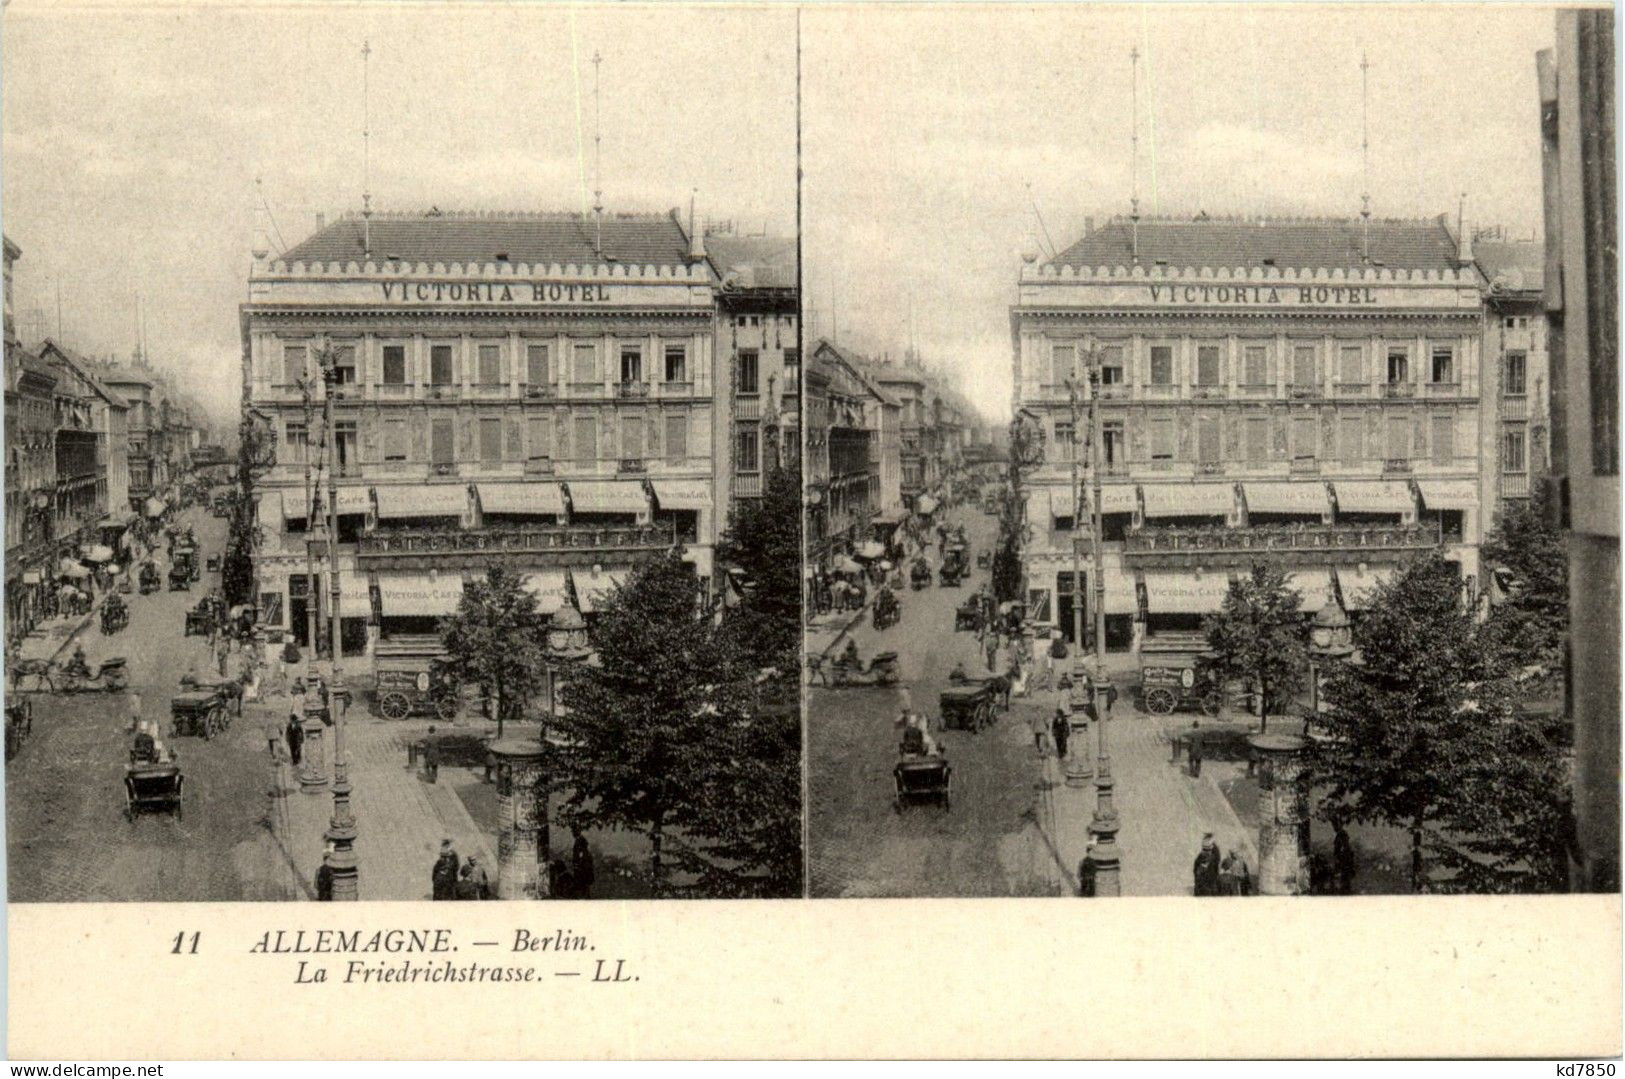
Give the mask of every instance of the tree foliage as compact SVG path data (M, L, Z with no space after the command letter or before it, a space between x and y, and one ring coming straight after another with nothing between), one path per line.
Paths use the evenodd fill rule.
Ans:
M447 669L459 682L479 685L492 705L498 724L498 738L502 737L505 721L521 717L527 702L541 690L548 672L545 648L545 620L538 610L535 596L524 588L520 577L498 565L487 570L485 578L470 582L464 589L457 611L440 623L441 638L447 652Z
M1504 570L1510 579L1506 597L1493 607L1485 627L1487 644L1502 655L1513 670L1533 670L1536 680L1554 681L1561 668L1563 641L1568 629L1568 591L1566 546L1550 502L1554 496L1549 486L1540 484L1534 496L1522 505L1506 504L1481 550L1485 564Z
M770 861L771 853L753 850L746 833L762 824L759 812L743 820L744 807L717 803L728 794L740 792L764 763L746 752L762 734L754 729L755 681L748 660L700 606L699 585L691 567L675 552L644 562L603 601L590 634L596 658L576 672L564 689L565 714L553 723L562 745L555 758L561 784L571 791L572 817L579 825L629 829L646 835L651 843L650 875L657 895L666 892L667 842L678 829L695 845L678 857L678 862L727 860L720 851L707 859L706 851L717 848Z
M228 605L251 604L255 602L254 552L261 540L260 529L255 520L254 490L258 479L275 461L269 430L245 407L239 426L238 461L236 483L229 509L227 538L221 566L222 588Z
M1009 427L1008 481L1002 495L999 522L999 534L991 566L991 580L994 596L998 602L1023 600L1022 550L1029 534L1025 514L1024 473L1043 461L1043 431L1036 424L1019 417Z
M800 645L802 598L801 565L802 537L800 468L775 468L769 476L761 499L737 499L727 529L717 547L718 560L744 571L744 592L739 602L728 610L724 624L726 633L755 666L797 670Z
M1212 656L1203 667L1222 685L1235 678L1252 683L1261 717L1282 713L1305 685L1308 659L1305 643L1300 593L1291 587L1285 571L1273 565L1255 564L1249 574L1232 582L1219 611L1204 618L1204 632Z
M1568 785L1562 751L1543 719L1525 709L1516 685L1464 605L1457 571L1436 552L1416 559L1373 592L1365 618L1354 627L1355 659L1328 672L1321 729L1327 737L1316 742L1309 777L1321 789L1320 815L1404 827L1410 834L1413 890L1493 892L1550 890L1561 886L1562 844Z

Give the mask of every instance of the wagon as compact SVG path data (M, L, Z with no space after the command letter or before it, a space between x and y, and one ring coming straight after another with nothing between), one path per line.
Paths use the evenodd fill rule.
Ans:
M895 790L894 809L900 812L904 805L927 801L938 801L945 810L950 809L952 768L943 756L905 756L893 768Z
M390 719L403 719L415 713L431 713L448 720L455 716L458 708L457 686L446 669L446 653L438 637L431 635L397 637L379 641L375 650L374 704L377 714Z
M1203 711L1210 715L1218 714L1219 694L1200 668L1202 659L1208 654L1206 638L1199 634L1165 634L1146 638L1140 646L1140 706L1153 715L1167 715L1177 711Z
M975 732L991 724L995 715L995 688L987 682L973 682L947 688L938 696L943 728L948 729L957 729Z
M132 821L140 812L173 812L178 819L183 815L182 796L184 777L178 765L172 762L131 764L127 768L124 782L127 799L126 817Z
M208 739L226 730L230 722L230 714L227 708L225 696L216 690L179 693L171 699L172 732L175 736L190 735Z

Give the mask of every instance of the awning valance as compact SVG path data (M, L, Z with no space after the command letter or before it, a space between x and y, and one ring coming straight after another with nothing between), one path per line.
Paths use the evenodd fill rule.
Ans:
M467 509L468 499L467 487L460 484L379 487L376 492L379 518L450 517L462 517Z
M1300 610L1312 613L1321 610L1332 597L1331 569L1313 568L1301 568L1290 571L1287 582L1289 587L1299 592L1301 597Z
M1393 576L1397 567L1390 565L1367 565L1363 570L1358 566L1337 566L1336 572L1345 607L1350 610L1362 610L1368 608L1372 590Z
M1418 480L1417 484L1426 507L1431 510L1466 510L1476 508L1479 504L1479 494L1476 482L1472 480L1459 479L1455 480Z
M522 588L536 596L538 612L550 615L565 606L568 593L566 575L564 570L543 570L524 574Z
M649 508L646 492L640 481L569 481L567 485L572 511L576 513L620 513L639 514L647 512Z
M1167 517L1202 516L1228 517L1233 510L1235 501L1233 485L1225 483L1170 483L1166 484L1147 484L1142 486L1146 518Z
M341 617L352 618L371 618L372 612L369 581L365 576L354 573L341 573L339 578L340 584L340 609Z
M583 572L574 574L575 590L583 612L591 612L601 608L615 588L624 583L630 570L602 570L595 574Z
M657 479L652 481L655 498L661 510L700 510L710 508L712 504L711 484L703 480L690 479L664 480Z
M562 491L558 483L550 481L523 483L479 484L477 488L483 513L494 513L562 516L565 511Z
M1137 489L1133 484L1101 484L1101 513L1106 514L1119 514L1134 513L1138 507ZM1054 490L1052 498L1053 512L1059 516L1073 516L1073 489L1066 487ZM1085 513L1092 514L1094 494L1092 485L1085 484L1083 494Z
M339 515L365 515L371 513L371 488L366 486L348 486L338 488L335 492ZM306 515L305 494L304 489L287 489L282 492L282 510L286 519L304 519ZM326 514L327 491L323 488L314 493L320 499L321 513Z
M1215 612L1220 609L1230 586L1230 580L1227 575L1216 573L1195 574L1170 572L1147 572L1144 576L1149 614L1197 613L1202 614Z
M1126 574L1120 571L1108 570L1104 575L1106 587L1104 604L1105 612L1110 615L1132 615L1138 613L1138 599L1135 579L1132 574ZM1094 602L1093 583L1086 575L1085 586L1088 591L1086 602L1090 603Z
M443 574L436 577L421 575L386 576L379 579L380 602L383 616L444 616L452 614L459 604L463 589L463 580L459 575Z
M1333 481L1339 512L1393 513L1404 514L1414 510L1414 503L1408 482L1373 480L1369 481Z
M1316 480L1296 483L1290 482L1249 482L1243 484L1243 491L1249 513L1272 513L1314 515L1319 516L1330 512L1330 498L1324 481Z

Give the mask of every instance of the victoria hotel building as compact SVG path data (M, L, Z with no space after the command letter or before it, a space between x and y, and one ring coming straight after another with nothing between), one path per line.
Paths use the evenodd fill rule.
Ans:
M1472 593L1480 588L1479 547L1499 490L1498 360L1480 353L1485 327L1484 286L1467 243L1444 221L1193 219L1112 219L1049 260L1027 261L1012 314L1015 406L1044 432L1045 459L1027 481L1025 573L1030 614L1073 636L1073 547L1080 543L1084 602L1091 602L1088 475L1081 524L1071 485L1071 460L1089 434L1075 429L1068 383L1078 385L1077 423L1088 423L1089 367L1098 364L1107 647L1133 649L1149 634L1194 630L1220 605L1231 578L1266 560L1286 568L1308 614L1334 602L1358 617L1375 585L1418 550L1442 549Z

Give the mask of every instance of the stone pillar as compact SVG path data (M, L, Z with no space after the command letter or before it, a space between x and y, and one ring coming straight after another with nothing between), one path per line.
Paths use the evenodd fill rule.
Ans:
M542 746L538 740L506 738L491 745L489 751L494 758L499 802L499 817L497 898L504 900L548 898L549 893L547 867L538 856L539 822L536 802L541 773Z
M302 725L304 732L304 738L301 749L302 762L299 774L301 788L305 794L320 794L327 790L329 784L325 761L325 709L318 705L312 709L310 702L313 698L307 694Z
M1302 895L1308 893L1310 876L1307 836L1307 797L1301 777L1306 739L1299 735L1269 733L1251 735L1248 740L1256 756L1260 804L1257 884L1260 895Z

